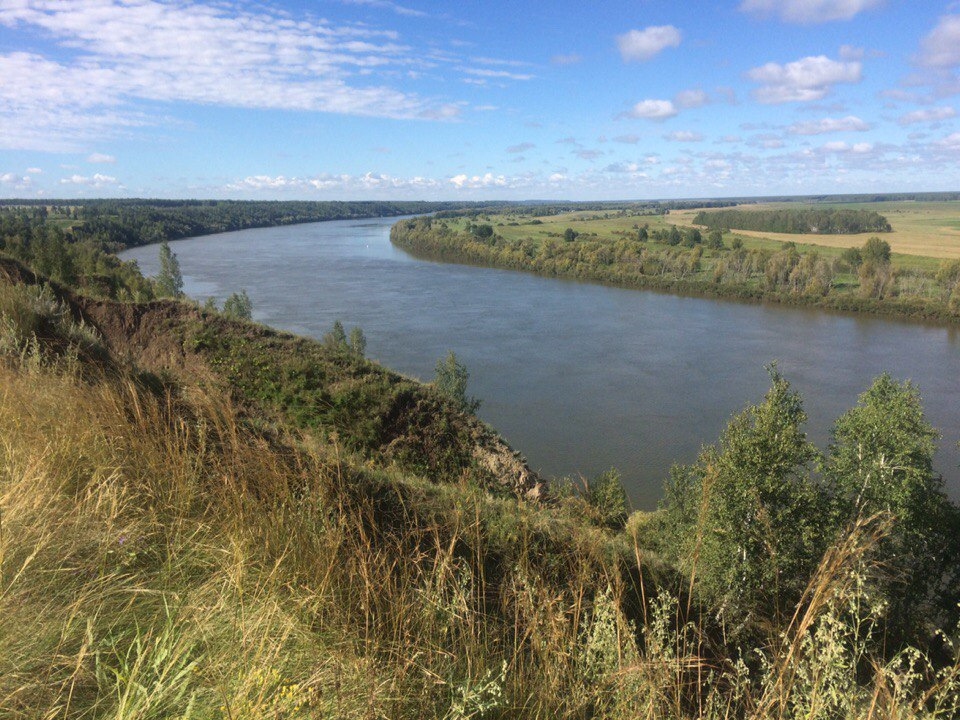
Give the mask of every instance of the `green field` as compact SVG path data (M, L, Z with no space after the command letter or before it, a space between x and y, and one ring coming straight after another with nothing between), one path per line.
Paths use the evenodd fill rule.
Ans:
M897 268L934 270L944 258L960 258L960 201L928 202L899 201L893 202L830 204L825 206L874 210L888 218L894 230L882 235L894 251L893 262ZM568 226L581 234L596 234L597 239L615 239L634 232L636 225L649 225L651 230L670 226L691 227L700 208L670 211L667 215L647 215L617 212L578 211L537 218L495 214L484 215L474 219L462 218L449 222L463 230L468 222L488 222L494 225L497 233L508 240L557 238ZM727 242L738 236L747 249L779 249L784 242L793 242L800 246L807 246L828 257L838 257L845 248L861 246L873 233L847 235L774 233L747 231L733 231L726 236ZM795 203L763 203L745 207L760 209L808 206Z

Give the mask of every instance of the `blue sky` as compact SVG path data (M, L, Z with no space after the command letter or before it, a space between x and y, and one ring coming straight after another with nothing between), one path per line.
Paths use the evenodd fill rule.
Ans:
M622 2L428 2L424 0L303 0L270 3L222 0L0 0L0 197L81 197L126 196L340 199L477 199L580 198L613 199L960 189L960 76L960 4L929 0L741 0L689 3L661 0Z

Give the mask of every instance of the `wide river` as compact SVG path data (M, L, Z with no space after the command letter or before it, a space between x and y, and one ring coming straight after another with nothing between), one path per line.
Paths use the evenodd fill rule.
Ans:
M937 462L952 497L960 499L958 440L960 436L960 333L958 329L778 306L702 299L539 277L526 273L418 260L389 243L391 219L329 222L226 233L171 242L183 269L186 293L200 300L212 295L219 300L244 287L253 301L255 320L298 333L319 337L339 318L346 326L361 325L368 339L368 355L403 373L430 379L436 359L452 348L470 370L469 391L483 400L480 414L526 455L533 467L549 475L592 475L617 466L636 507L654 508L671 463L693 461L702 445L714 441L732 413L761 398L769 382L764 366L772 360L804 396L811 436L823 447L834 418L855 403L858 394L882 371L913 380L921 390L928 416L943 434ZM158 272L157 247L149 246L125 251L121 257L137 261L145 275Z

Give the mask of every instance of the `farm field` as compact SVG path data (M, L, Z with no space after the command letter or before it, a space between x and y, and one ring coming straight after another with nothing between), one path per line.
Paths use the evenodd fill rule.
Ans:
M945 259L960 258L960 202L952 201L932 202L898 201L869 203L817 204L817 207L831 207L870 210L885 216L893 226L893 233L883 233L883 239L887 241L895 253ZM843 248L862 245L865 240L875 233L865 233L848 235L826 234L794 234L753 231L736 231L736 235L774 240ZM678 224L690 225L698 210L672 211L668 217ZM765 203L742 207L759 210L798 207L798 203Z

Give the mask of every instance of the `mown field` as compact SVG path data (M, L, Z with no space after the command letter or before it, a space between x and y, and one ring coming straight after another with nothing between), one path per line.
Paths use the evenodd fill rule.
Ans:
M952 201L918 202L914 201L826 204L818 204L817 207L832 207L875 211L886 217L893 227L893 232L882 235L896 254L952 259L960 257L960 202ZM841 249L853 246L859 246L874 233L866 233L850 235L810 234L805 235L748 231L737 231L737 235L775 241L791 241ZM697 210L672 211L668 217L677 224L691 225ZM759 209L798 208L798 203L765 203L749 207Z

